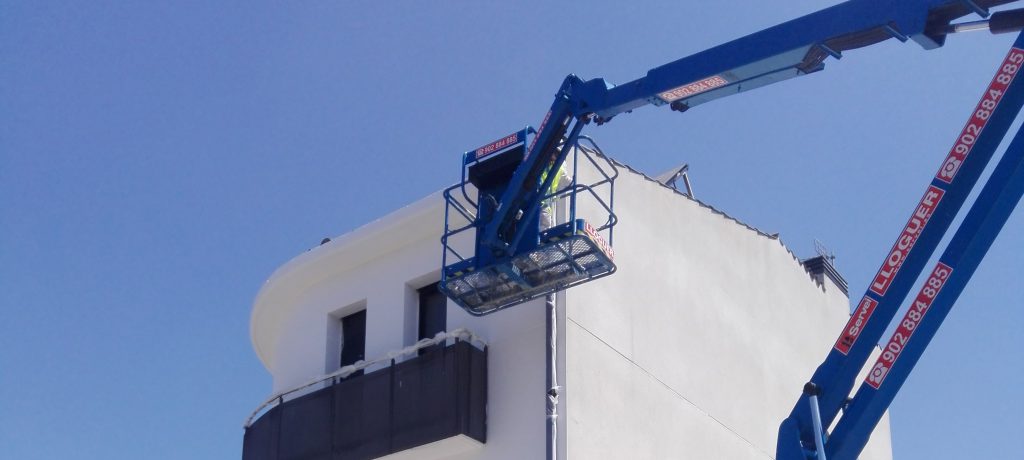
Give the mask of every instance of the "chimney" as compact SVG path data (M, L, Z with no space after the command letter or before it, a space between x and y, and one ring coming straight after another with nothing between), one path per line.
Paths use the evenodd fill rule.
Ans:
M844 295L848 296L848 285L846 281L834 267L834 257L829 257L821 255L806 259L801 262L805 269L814 281L820 286L824 286L826 278L832 282Z

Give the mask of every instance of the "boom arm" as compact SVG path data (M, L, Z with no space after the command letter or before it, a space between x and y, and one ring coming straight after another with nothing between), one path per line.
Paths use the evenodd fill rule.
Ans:
M843 52L895 38L901 41L913 40L926 49L940 48L949 32L975 28L975 23L954 26L950 22L972 13L988 18L988 8L1010 3L1016 0L851 0L652 69L643 77L616 87L599 78L585 81L571 74L564 80L525 155L523 162L516 168L490 219L479 224L478 247L497 259L514 256L527 229L521 222L530 222L556 174L543 174L560 168L570 150L559 146L574 144L584 125L592 121L601 124L622 113L650 104L682 111L712 100L821 70L827 57L841 58ZM850 325L812 378L818 425L830 426L843 408L858 373L950 224L1024 101L1024 89L1006 88L995 98L1007 100L997 109L993 107L987 133L976 132L977 140L960 158L952 154L942 168L952 167L956 179L937 177L917 208L927 216L914 233L909 247L897 257L898 263L887 272L881 292L867 293L850 321L857 331L850 338ZM809 452L824 460L826 450L848 459L856 456L902 381L895 378L882 397L866 396L854 407L857 415L845 417L828 449L820 447L824 440L815 438L809 395L803 396L781 427L777 455L780 460L806 459ZM1021 11L996 13L988 24L994 33L1021 29ZM903 361L903 368L917 360L914 356ZM894 249L907 241L902 234ZM957 278L974 270L959 270Z
M566 155L557 148L565 136L570 145L585 124L592 120L601 125L619 114L649 104L658 106L668 104L673 110L682 111L699 104L787 79L821 70L827 57L841 58L842 52L894 38L904 41L912 39L926 49L941 47L953 20L972 13L987 16L989 7L1010 3L1016 0L851 0L650 70L646 76L614 88L600 78L585 81L572 74L565 79L527 152L527 157L515 172L494 216L483 228L482 243L498 257L509 255L525 231L516 224L536 213L538 197L548 184L537 184L544 170L551 167L558 168Z
M878 271L837 341L810 380L820 389L820 426L829 427L842 409L843 416L823 448L816 449L820 459L852 459L858 456L873 429L912 369L914 364L1008 216L1016 201L1009 205L1014 180L1007 179L1022 163L1024 135L1018 133L940 260L940 266L933 270L878 361L869 371L869 377L851 401L847 399L859 373L951 224L1024 103L1024 79L1018 78L1018 70L1024 62L1024 35L1020 35L955 142ZM777 454L779 460L804 459L804 450L816 444L812 405L809 397L802 397L780 427Z

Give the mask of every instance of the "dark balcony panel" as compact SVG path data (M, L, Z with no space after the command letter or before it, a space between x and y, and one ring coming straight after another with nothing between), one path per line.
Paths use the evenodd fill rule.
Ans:
M341 459L366 459L379 457L392 452L390 444L391 414L387 408L390 406L392 373L386 369L341 381L334 386L334 409L336 416L334 435L335 450Z
M482 443L486 443L486 431L487 397L488 391L487 386L488 380L487 357L486 352L482 352L469 345L465 351L469 358L468 369L465 378L459 379L459 395L467 395L467 407L459 431Z
M243 458L246 460L277 460L278 434L281 418L281 407L279 406L271 409L261 416L258 422L246 429L243 444Z
M464 434L481 442L486 441L487 353L463 341L449 346L432 348L429 352L401 363L363 375L350 377L331 386L279 404L264 414L246 430L243 446L243 460L288 460L371 459Z
M433 350L415 359L396 365L395 374L396 391L394 404L395 422L393 435L395 451L407 449L452 436L457 434L458 411L456 393L458 389L455 385L455 353L445 353L441 350Z
M331 452L332 392L320 390L300 397L287 402L281 409L280 443L278 448L279 460L298 460L330 458Z

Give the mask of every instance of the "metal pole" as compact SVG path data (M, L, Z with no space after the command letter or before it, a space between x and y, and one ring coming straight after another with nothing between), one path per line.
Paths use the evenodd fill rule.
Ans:
M822 424L818 402L818 396L820 392L820 388L812 382L808 382L804 388L804 393L808 394L815 440L816 454L817 460L827 460L824 445L824 430Z
M546 350L547 369L546 378L547 389L546 393L547 409L547 438L546 447L548 460L557 460L557 437L558 433L557 422L557 409L559 398L559 390L557 379L557 311L555 300L555 294L547 294L546 299L546 310L547 314L546 323L548 346Z

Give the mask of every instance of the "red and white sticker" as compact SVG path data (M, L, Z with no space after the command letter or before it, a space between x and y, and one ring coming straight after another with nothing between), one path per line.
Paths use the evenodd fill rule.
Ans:
M729 82L720 76L716 75L686 84L670 90L659 93L657 96L666 102L672 102L711 90L720 87L727 85Z
M900 269L907 256L914 246L921 233L929 221L945 192L941 189L934 186L929 186L914 212L911 216L889 254L870 285L870 290L880 296L884 296L892 281Z
M479 148L475 150L475 158L478 160L493 153L520 142L519 137L519 133L517 132Z
M935 298L941 290L953 271L951 267L939 262L928 278L886 346L882 349L882 353L868 374L865 382L877 390L881 386L893 365L905 348L911 337L929 310Z
M842 334L837 341L834 348L846 356L850 350L863 330L863 326L867 323L879 302L869 297L865 296L860 303L844 329Z
M535 135L526 151L524 158L524 163L532 154L534 149L537 142L545 128L550 118L552 112L549 110L546 114L538 128Z
M998 72L989 85L971 117L963 129L935 177L939 180L948 183L952 183L960 167L972 150L978 138L1001 101L1006 90L1014 79L1016 74L1024 62L1024 49L1012 48L1003 62Z
M610 260L614 260L614 250L608 245L606 241L589 222L584 221L584 232L597 244L599 249L604 253L605 253Z

